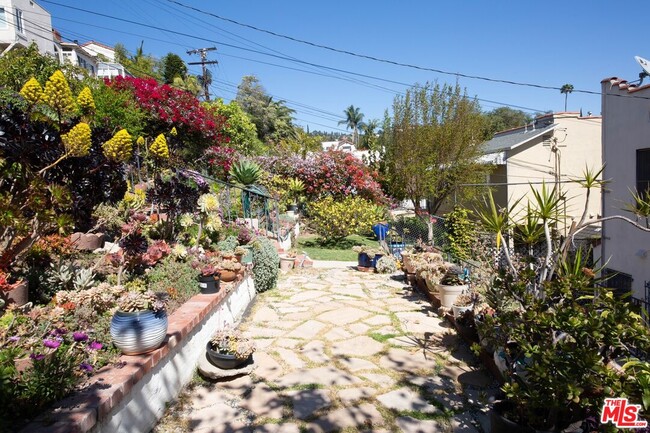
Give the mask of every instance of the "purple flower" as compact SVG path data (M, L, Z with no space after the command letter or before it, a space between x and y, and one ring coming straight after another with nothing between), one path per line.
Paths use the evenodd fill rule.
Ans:
M46 357L44 356L46 355L42 354L31 353L29 357L34 360L39 361L43 360Z
M74 341L79 342L85 341L88 340L88 336L86 333L82 332L75 332L74 331L73 336Z
M44 347L45 346L49 348L56 349L60 346L61 342L55 340L49 339L45 339L47 340L43 340Z
M14 342L16 342L20 340L20 336L16 335L11 337L10 336L9 341Z
M91 350L98 350L102 349L103 345L100 343L96 341L94 341L88 344L88 348Z
M93 370L93 366L85 362L84 362L80 364L79 368L87 372L92 372Z
M64 328L56 328L50 332L50 335L53 336L57 337L60 336L67 334L69 332Z

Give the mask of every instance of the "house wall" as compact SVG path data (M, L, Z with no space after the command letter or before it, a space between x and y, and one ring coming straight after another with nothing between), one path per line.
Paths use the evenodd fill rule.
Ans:
M504 164L499 164L494 166L494 168L490 174L488 178L488 183L493 184L506 183L508 180L507 172L508 174L507 166ZM508 203L508 185L500 185L493 188L493 197L497 206L502 208L507 207Z
M551 138L557 138L559 153L559 169L562 182L582 177L585 167L597 170L602 166L601 133L602 118L598 117L579 117L578 113L555 113L553 117L558 126L549 133L508 152L507 165L508 195L510 200L525 196L532 201L529 182L546 182L551 189L555 184L555 156L550 147ZM566 227L570 226L572 220L581 218L585 203L586 190L576 183L561 183L561 188L566 194L566 210L561 210L566 216ZM601 194L599 190L592 190L588 212L593 218L600 214ZM518 208L523 211L528 200L522 200ZM541 189L542 185L532 185L536 189Z
M607 192L603 194L603 216L621 215L634 218L632 214L621 209L631 202L630 190L636 190L636 149L650 148L650 98L650 85L629 93L625 82L605 80L602 84L602 102L603 124L602 137L604 158L606 162L604 177L610 181L607 187ZM602 251L604 262L608 260L607 267L631 275L633 279L632 288L634 297L645 298L644 282L650 280L650 235L622 221L604 222ZM643 98L635 98L629 96L640 96Z
M23 46L29 46L32 42L36 42L40 53L45 54L54 55L54 44L52 34L52 29L51 14L32 0L0 0L0 7L5 8L5 14L6 24L4 28L0 28L0 42L4 48L14 42L16 42ZM16 8L20 9L23 14L23 24L24 32L21 33L17 31L16 15Z

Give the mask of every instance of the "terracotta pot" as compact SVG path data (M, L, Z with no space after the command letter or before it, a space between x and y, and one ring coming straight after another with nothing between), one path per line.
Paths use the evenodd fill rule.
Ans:
M18 283L15 288L9 291L4 292L0 292L0 296L5 300L6 304L13 304L17 306L25 305L28 301L28 295L29 291L28 286L28 281L24 280Z
M237 277L237 272L232 270L220 270L220 280L224 282L230 282L234 281Z
M439 284L438 283L437 288L442 307L447 309L447 310L451 309L458 296L464 291L468 290L468 285L457 285L451 286Z

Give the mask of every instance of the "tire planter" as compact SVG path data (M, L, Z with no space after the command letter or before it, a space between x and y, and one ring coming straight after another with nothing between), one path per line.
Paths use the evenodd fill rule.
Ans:
M457 298L462 292L468 290L468 285L457 285L451 286L438 284L437 287L442 308L451 309Z
M216 278L212 276L199 276L198 281L199 279L199 286L202 294L214 294L218 292L220 288L220 279Z
M127 312L117 311L111 320L110 327L110 334L114 344L118 348L126 355L135 355L147 353L159 347L164 340L166 336L168 324L168 319L165 311L155 312L150 310L135 312Z
M206 348L208 359L212 364L219 368L224 369L234 369L247 362L252 356L252 354L245 358L238 358L234 355L228 354L223 354L213 350L210 342L208 342Z

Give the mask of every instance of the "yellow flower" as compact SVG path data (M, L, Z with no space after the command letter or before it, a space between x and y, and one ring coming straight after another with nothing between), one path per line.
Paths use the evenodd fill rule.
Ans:
M39 82L32 76L25 84L20 91L20 93L28 102L32 104L36 104L42 98L43 90Z
M164 159L169 159L169 151L166 139L164 135L160 133L151 145L149 149L151 153L155 158Z
M206 218L205 225L205 229L212 232L217 231L222 227L222 221L219 215L217 214L211 214Z
M145 140L144 137L140 136L137 139L136 144L139 146L141 146L145 144Z
M67 133L62 135L61 138L65 147L67 156L80 157L88 155L91 145L91 130L88 124L84 122L80 122Z
M86 86L79 94L77 98L77 103L80 108L84 114L93 113L96 108L95 104L90 88Z
M57 70L49 79L46 83L42 98L44 102L61 114L66 114L74 109L74 101L71 90L65 77L61 71Z
M177 131L175 127L172 127L171 132L170 130L170 135L175 136L177 136Z
M104 155L109 159L118 162L125 162L131 157L132 151L132 138L126 129L122 129L116 133L113 137L104 143L102 147Z

